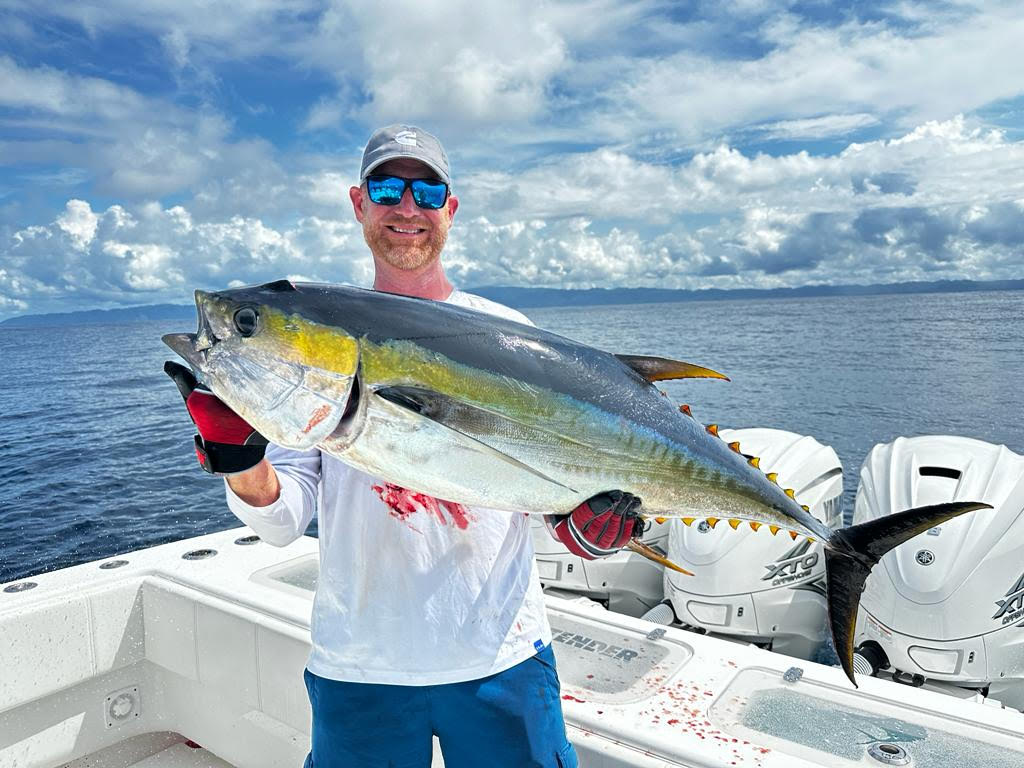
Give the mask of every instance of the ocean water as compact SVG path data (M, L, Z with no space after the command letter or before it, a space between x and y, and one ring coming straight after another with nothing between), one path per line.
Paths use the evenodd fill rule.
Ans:
M534 309L527 312L538 325L612 352L670 356L714 368L730 376L731 382L694 380L664 383L671 397L690 404L698 420L727 427L765 426L808 434L837 449L845 470L845 509L851 513L860 465L872 445L902 436L954 433L1003 444L1024 454L1024 412L1020 396L1024 357L1024 292L980 293L724 301L600 307ZM222 481L199 470L191 447L193 430L174 385L162 372L162 361L174 357L159 340L164 333L191 329L161 323L0 330L0 583L148 546L240 525L225 507Z

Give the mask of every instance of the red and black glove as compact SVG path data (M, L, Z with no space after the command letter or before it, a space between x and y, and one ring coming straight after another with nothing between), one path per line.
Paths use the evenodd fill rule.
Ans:
M238 473L252 468L263 459L268 441L241 417L199 382L188 368L172 361L166 361L163 369L176 384L185 402L186 407L199 432L194 438L197 457L202 468L209 473L221 475Z
M568 515L558 516L552 526L553 532L571 553L585 559L595 559L608 556L620 550L634 536L643 532L643 521L638 517L642 499L629 493L616 490L596 495L580 505Z

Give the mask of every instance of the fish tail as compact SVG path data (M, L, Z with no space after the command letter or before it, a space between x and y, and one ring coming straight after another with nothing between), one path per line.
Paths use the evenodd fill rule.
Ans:
M988 504L973 502L952 502L915 508L835 531L831 536L824 550L825 556L829 624L842 668L852 683L857 686L853 672L854 631L860 599L868 574L881 557L892 549L919 534L954 517L974 510L992 508Z

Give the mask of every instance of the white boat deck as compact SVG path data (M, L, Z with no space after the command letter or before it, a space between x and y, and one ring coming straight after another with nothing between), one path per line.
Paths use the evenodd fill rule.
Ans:
M4 768L103 768L200 766L246 768L300 767L308 750L310 712L301 675L309 649L309 615L317 565L317 540L305 537L284 548L244 543L245 528L156 547L27 579L34 588L0 589L0 764ZM865 677L854 690L841 671L608 612L593 604L549 598L548 607L560 672L567 729L586 768L679 768L750 766L776 768L879 766L866 752L874 743L891 743L910 752L915 765L942 768L972 764L995 768L1024 766L1024 715L993 702L965 700Z
M151 733L126 740L100 751L65 764L62 768L235 768L228 763L178 734L168 733Z

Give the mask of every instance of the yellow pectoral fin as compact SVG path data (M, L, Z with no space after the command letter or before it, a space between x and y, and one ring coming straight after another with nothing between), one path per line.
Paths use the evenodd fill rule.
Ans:
M682 568L660 554L647 545L636 539L632 539L626 544L626 548L650 560L670 569L685 575L693 576L693 573Z

